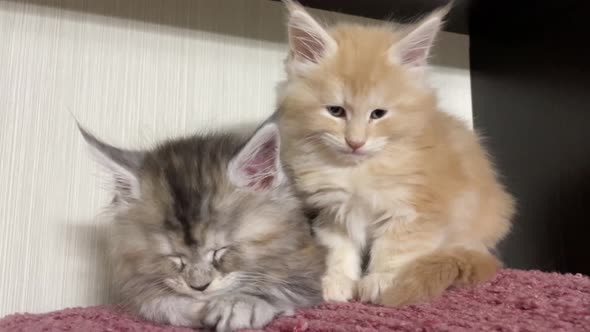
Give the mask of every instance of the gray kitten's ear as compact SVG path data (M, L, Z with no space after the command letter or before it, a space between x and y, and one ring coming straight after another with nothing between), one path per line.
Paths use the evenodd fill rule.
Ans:
M268 123L260 127L241 150L230 162L228 166L228 174L230 181L238 187L256 190L265 190L270 189L279 185L284 181L285 176L282 170L279 153L280 147L280 139L277 126L273 123Z
M391 58L395 63L399 63L412 69L422 70L426 66L429 54L436 37L442 26L444 18L450 9L450 4L435 11L417 23L414 28L397 43L391 47L389 53Z
M334 53L337 49L337 43L321 25L299 4L290 0L282 0L288 10L288 39L292 57L291 61L295 64L312 64L320 62L321 58Z
M140 198L140 188L138 176L138 171L144 157L144 152L132 151L120 149L107 144L101 141L90 133L78 123L78 127L83 137L88 144L89 149L96 161L104 167L112 178L113 189L117 197L124 201L136 199Z

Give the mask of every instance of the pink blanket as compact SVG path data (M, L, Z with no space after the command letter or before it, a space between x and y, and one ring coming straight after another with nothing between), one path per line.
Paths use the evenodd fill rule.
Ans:
M357 303L339 304L326 303L311 309L301 310L293 317L284 317L277 319L267 327L266 331L402 331L522 331L538 332L543 331L590 331L590 278L580 275L565 275L532 271L507 270L501 271L491 282L472 288L450 290L442 297L430 303L397 309L388 308ZM192 330L153 324L120 312L110 306L66 309L44 314L14 314L0 320L0 331L81 331L85 332L102 331L158 331L167 332Z

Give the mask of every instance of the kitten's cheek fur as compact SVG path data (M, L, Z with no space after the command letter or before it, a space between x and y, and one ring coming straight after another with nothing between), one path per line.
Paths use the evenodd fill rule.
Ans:
M188 295L192 295L195 291L191 291L184 281L178 278L169 278L164 280L164 283L173 290L178 293Z
M238 285L236 279L237 277L235 272L231 272L224 275L219 275L215 277L207 288L205 293L213 293L217 291L224 291L233 288Z

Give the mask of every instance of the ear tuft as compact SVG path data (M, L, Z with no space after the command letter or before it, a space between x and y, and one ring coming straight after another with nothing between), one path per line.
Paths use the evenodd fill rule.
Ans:
M318 63L324 57L334 53L337 48L337 43L321 25L300 5L293 1L284 1L289 13L288 20L288 29L289 43L294 61L308 63Z
M280 147L280 139L277 126L273 123L269 123L264 125L255 133L241 150L230 162L228 166L228 175L232 183L241 188L245 188L255 190L266 190L279 185L283 181L284 177L281 167L279 151Z
M449 10L449 7L443 7L430 15L416 24L416 27L397 43L392 48L390 52L394 60L410 68L417 68L426 66L429 54L437 35L443 24L443 19Z
M145 153L134 151L130 151L117 148L107 144L101 141L89 132L78 123L77 124L79 129L83 137L88 144L89 149L94 158L109 174L111 178L113 190L116 197L117 201L127 202L134 199L139 199L140 195L140 186L137 174Z

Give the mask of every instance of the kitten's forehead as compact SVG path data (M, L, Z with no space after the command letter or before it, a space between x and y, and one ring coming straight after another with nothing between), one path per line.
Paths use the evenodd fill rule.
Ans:
M367 107L381 107L382 100L396 98L401 94L397 93L406 88L403 71L400 67L390 61L387 50L399 40L398 34L386 27L371 27L352 25L339 25L329 31L337 42L338 46L337 52L322 65L319 70L307 78L315 82L314 86L331 100L354 104L371 104Z
M185 245L195 245L198 240L194 233L206 226L218 197L223 195L230 186L228 182L226 171L228 162L236 153L241 144L237 138L229 136L205 136L168 142L154 150L146 159L144 176L148 177L150 181L156 185L153 193L157 200L164 203L166 220L161 221L169 226L181 229Z
M336 54L337 59L337 64L342 71L357 75L361 74L361 70L365 71L370 68L374 68L379 63L378 59L382 59L384 65L387 61L388 51L399 39L397 35L389 29L378 27L372 27L352 25L337 26L330 32L338 44L338 50Z

